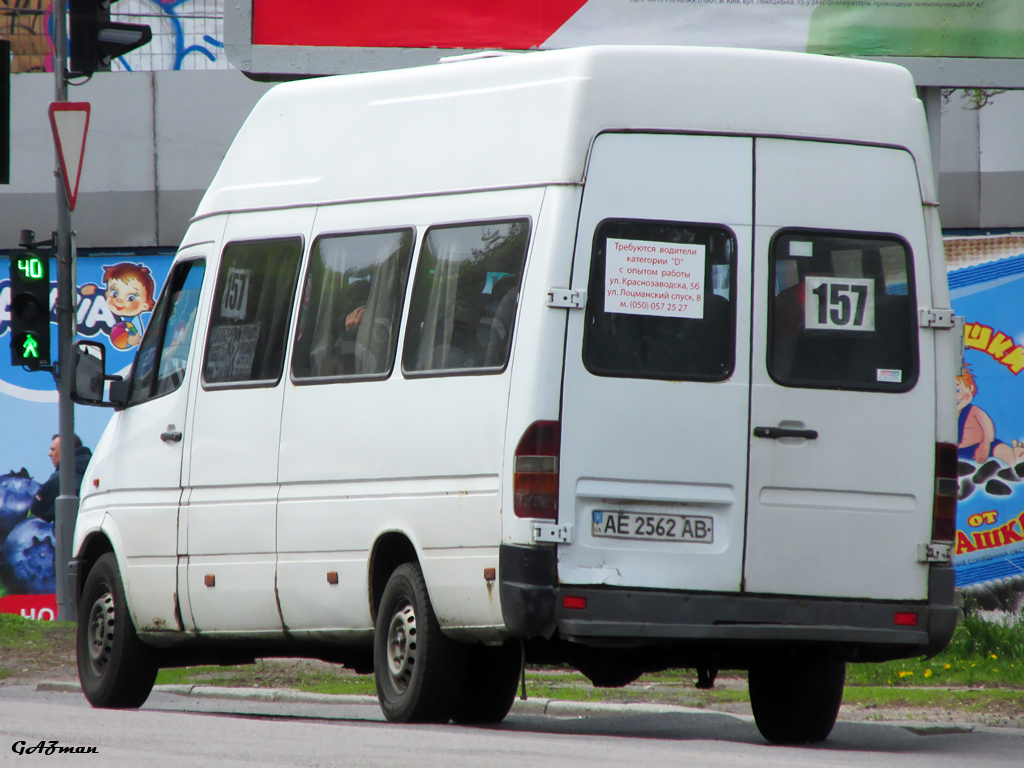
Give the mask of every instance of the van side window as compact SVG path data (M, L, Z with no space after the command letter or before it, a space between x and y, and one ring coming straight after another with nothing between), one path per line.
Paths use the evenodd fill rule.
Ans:
M405 373L485 371L498 372L507 364L523 268L529 243L530 223L527 219L433 227L425 235L414 281L402 363Z
M206 262L197 260L179 263L173 268L158 302L149 328L140 346L134 367L134 375L128 402L132 406L176 390L184 379L187 360L191 344Z
M735 320L734 280L736 241L733 233L723 226L632 220L606 220L599 225L595 234L583 340L583 361L588 371L598 376L683 380L726 380L733 372L735 356L734 328Z
M281 376L288 327L302 251L301 238L230 243L224 249L212 306L203 377L204 385L275 384Z
M314 242L304 286L292 362L292 374L295 380L342 377L386 377L393 367L404 298L415 238L414 229L396 231L324 236Z
M907 391L913 387L918 377L916 305L909 245L894 237L800 230L785 230L775 235L771 247L768 368L773 379L786 386L893 391Z

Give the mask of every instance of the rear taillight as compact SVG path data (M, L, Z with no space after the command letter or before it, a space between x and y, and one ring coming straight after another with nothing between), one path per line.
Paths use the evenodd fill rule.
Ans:
M935 459L935 490L933 512L932 540L953 542L955 535L956 513L958 490L958 478L957 474L958 450L956 444L946 443L937 443Z
M560 444L560 423L556 421L536 421L526 430L515 451L513 488L514 492L514 514L521 518L536 518L556 520L558 509L558 471Z

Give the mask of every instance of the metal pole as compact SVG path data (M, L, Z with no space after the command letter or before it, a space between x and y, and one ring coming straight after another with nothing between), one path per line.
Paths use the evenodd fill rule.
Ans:
M59 471L59 494L55 506L55 563L57 619L63 621L76 621L77 615L73 589L68 582L69 567L79 502L75 480L74 411L70 398L72 366L70 353L75 327L74 307L75 287L72 282L73 266L72 262L71 213L61 169L60 161L55 148L55 168L57 207L58 325L58 377L60 460ZM67 41L66 0L54 0L52 7L54 23L54 54L55 98L57 102L68 102L66 77Z
M924 105L929 136L935 185L935 196L937 201L939 194L941 131L942 94L942 88L934 86L918 87L918 95Z

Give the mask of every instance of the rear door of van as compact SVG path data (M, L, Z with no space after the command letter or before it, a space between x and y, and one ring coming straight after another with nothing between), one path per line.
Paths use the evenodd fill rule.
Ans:
M741 136L602 134L595 142L588 168L571 287L587 291L586 310L570 312L563 390L559 525L571 527L570 542L559 546L560 583L703 591L911 599L925 597L927 569L917 563L916 544L929 540L934 452L934 360L918 334L915 300L927 302L926 258L922 210L913 158L896 149Z
M588 292L586 310L570 312L564 378L560 468L559 523L572 526L572 544L560 546L558 575L561 583L720 591L738 591L742 576L748 442L750 287L748 264L752 237L753 142L752 138L651 134L602 134L596 139L589 164L578 232L572 286Z
M921 599L927 596L927 567L917 562L917 545L930 540L934 492L935 392L933 335L918 327L917 306L931 306L926 237L916 168L912 155L898 149L818 142L758 139L756 149L757 168L750 465L747 522L746 589L755 592L859 598Z

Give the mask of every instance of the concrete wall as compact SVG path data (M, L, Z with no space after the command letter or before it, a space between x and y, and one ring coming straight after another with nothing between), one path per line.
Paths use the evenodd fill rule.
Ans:
M70 88L69 100L90 102L91 114L77 203L72 222L79 247L140 246L176 246L233 137L253 105L270 86L252 82L236 70L183 72L97 73L86 85ZM54 152L47 110L55 91L53 74L31 73L11 76L11 184L0 188L0 249L17 246L20 228L35 229L38 239L45 239L56 226Z
M996 95L988 105L979 110L971 109L963 91L957 91L943 108L940 165L940 216L944 228L961 229L1024 228L1024 142L1021 127L1024 123L1024 91L1010 91Z
M254 103L270 86L253 82L236 70L97 73L86 85L70 88L70 100L91 102L92 113L77 205L72 224L80 247L176 246L229 144ZM960 91L943 108L940 167L940 214L945 229L1024 228L1024 147L1020 126L1024 124L1024 90L1002 93L980 111L968 109ZM41 240L56 226L53 144L46 111L55 91L52 73L12 75L11 185L0 187L0 249L17 246L20 228L34 229Z

